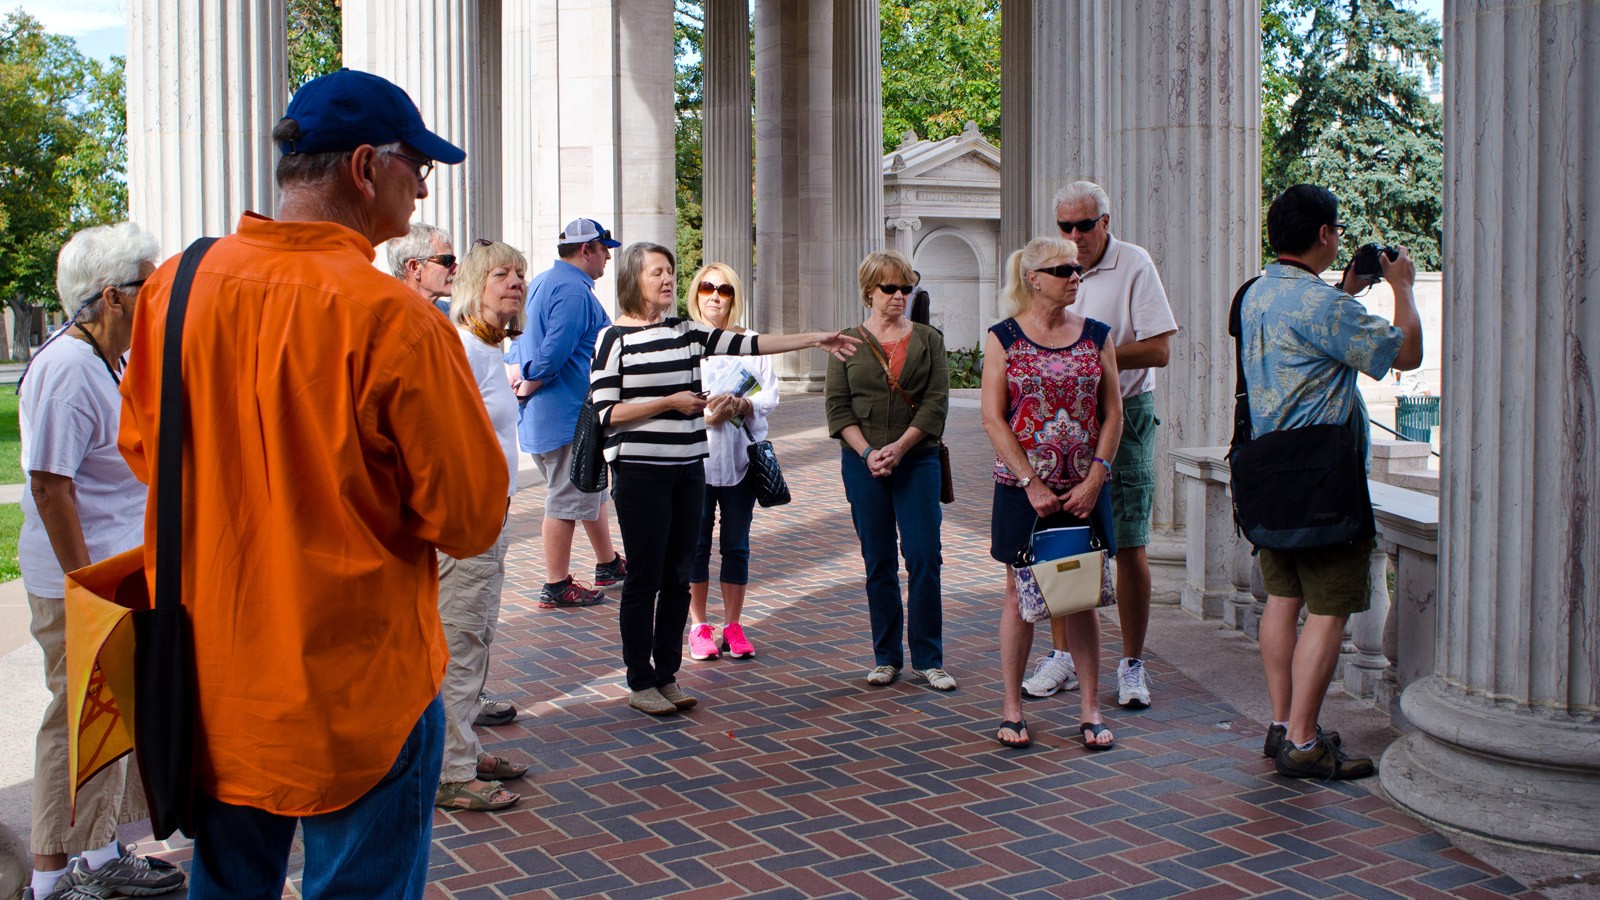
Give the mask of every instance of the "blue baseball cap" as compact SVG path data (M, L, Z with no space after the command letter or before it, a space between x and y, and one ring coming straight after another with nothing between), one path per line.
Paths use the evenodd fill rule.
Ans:
M279 149L284 155L349 151L363 145L377 146L402 141L431 159L446 164L460 164L466 157L465 151L426 129L418 109L403 89L380 76L342 67L336 72L309 81L293 95L283 118L296 120L302 135L295 141L279 141Z
M581 218L568 223L559 236L557 241L562 244L586 243L597 240L604 246L610 248L620 247L621 243L615 240L606 228L593 219Z

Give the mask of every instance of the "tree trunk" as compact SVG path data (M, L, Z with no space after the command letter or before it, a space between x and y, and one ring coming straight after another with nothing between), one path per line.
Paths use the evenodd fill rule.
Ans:
M20 293L15 293L6 302L13 314L12 347L12 358L17 361L27 362L31 357L31 340L34 323L34 312L38 307L28 302L26 296Z

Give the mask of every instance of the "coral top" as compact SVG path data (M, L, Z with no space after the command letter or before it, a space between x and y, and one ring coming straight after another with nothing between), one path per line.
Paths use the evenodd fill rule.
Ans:
M425 708L437 695L447 655L438 618L435 548L461 559L486 551L500 531L508 487L508 470L454 328L429 304L371 265L375 250L360 234L333 223L277 222L246 213L235 234L213 245L194 278L183 338L183 377L188 417L183 452L183 598L193 621L200 707L200 788L222 801L288 815L324 813L350 805L384 777ZM130 362L122 385L121 450L137 478L149 484L145 553L153 594L159 399L166 310L178 257L173 257L148 281L138 300Z

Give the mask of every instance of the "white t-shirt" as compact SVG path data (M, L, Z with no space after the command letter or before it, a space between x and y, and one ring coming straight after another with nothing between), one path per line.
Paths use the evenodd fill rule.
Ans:
M510 480L508 496L516 493L518 470L518 448L517 441L518 405L503 359L504 353L500 348L487 344L476 336L467 326L458 325L457 329L462 339L468 362L476 380L492 425L500 442L508 467Z
M1147 251L1141 247L1109 237L1107 247L1100 261L1083 275L1074 309L1078 314L1109 324L1112 342L1118 346L1177 330L1177 325L1158 273ZM1122 397L1127 398L1152 390L1154 386L1154 372L1150 369L1119 370L1119 380Z
M707 424L708 454L704 464L707 486L737 486L746 475L749 463L747 448L753 441L765 440L768 432L768 417L779 403L778 383L769 356L717 356L703 357L700 364L702 384L709 389L742 366L760 383L760 389L749 396L753 412L744 418L744 425L750 426L748 435L743 426L725 422L715 425ZM744 334L753 335L758 333L748 330Z
M26 591L39 597L64 598L64 575L32 495L31 472L40 471L72 478L78 515L90 561L97 562L143 543L147 487L136 479L117 447L121 401L119 390L106 366L86 342L63 334L40 351L23 380L19 408L23 471L30 484L22 493L23 523L18 543L18 556Z

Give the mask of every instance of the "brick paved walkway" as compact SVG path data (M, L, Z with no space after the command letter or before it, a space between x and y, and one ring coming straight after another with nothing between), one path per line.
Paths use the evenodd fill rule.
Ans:
M796 502L783 508L757 511L747 627L760 655L745 661L686 662L680 681L703 702L690 713L658 721L626 708L613 600L586 611L538 610L540 488L522 492L512 506L512 573L488 691L525 710L518 723L492 730L487 749L534 764L527 781L509 784L526 798L505 814L437 814L429 898L730 896L797 897L1208 897L1277 896L1444 897L1535 896L1357 784L1305 783L1278 778L1259 752L1263 728L1150 654L1157 705L1140 715L1117 710L1109 676L1100 685L1118 749L1093 756L1076 740L1076 698L1037 701L1027 708L1036 744L1028 751L1005 751L990 739L1000 714L996 599L1001 575L986 554L990 452L973 409L953 410L950 436L958 470L958 504L945 508L945 665L962 683L959 691L941 695L914 678L873 690L860 680L872 663L858 551L838 477L837 449L819 430L820 402L791 403L789 433L777 444ZM594 562L580 537L573 565L581 573ZM1118 635L1109 621L1105 639L1113 659Z

